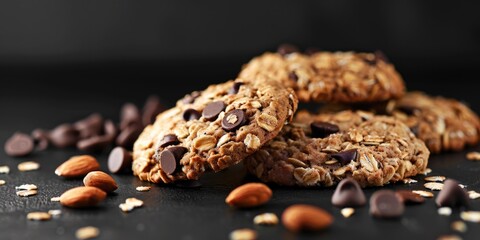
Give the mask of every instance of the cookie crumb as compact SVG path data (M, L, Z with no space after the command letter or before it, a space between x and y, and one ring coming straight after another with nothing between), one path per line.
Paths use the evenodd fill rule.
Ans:
M230 233L230 240L253 240L257 239L257 232L251 229L245 228L243 229L239 229L235 230Z
M474 151L476 152L471 152L467 153L466 158L469 160L476 161L480 161L480 152L478 152Z
M438 208L438 211L437 209L439 215L446 216L450 216L452 212L452 209L449 207L440 207L442 208Z
M406 178L402 180L404 184L411 184L419 182L418 181L414 179L408 178Z
M345 208L341 209L341 214L346 218L348 218L354 214L355 210L354 208Z
M30 220L39 221L43 221L50 220L51 219L51 215L49 213L43 212L31 212L27 214L27 219Z
M465 221L473 222L478 223L480 223L480 211L463 211L465 212L461 212L460 217Z
M59 209L52 209L54 210L49 210L48 213L49 214L54 217L59 217L57 216L61 215L62 211Z
M36 162L32 161L26 161L28 162L23 162L17 165L18 170L23 172L28 171L38 170L40 166L40 164Z
M273 213L265 213L255 216L254 220L254 224L261 225L274 225L278 224L279 220L277 216Z
M0 166L0 174L8 174L10 170L8 166Z
M444 176L430 176L423 179L426 181L431 182L442 182L447 178Z
M430 198L432 198L434 196L432 192L421 190L413 190L412 192L419 195L423 197Z
M78 229L75 234L76 238L82 240L87 239L91 239L96 237L99 236L100 232L101 231L97 228L92 226L86 226L88 227L83 227Z
M433 182L427 182L429 183L425 183L424 186L426 188L434 191L438 191L442 190L444 185L443 183Z
M471 190L472 191L468 191L469 198L471 199L475 199L480 198L480 193L479 193L475 191Z
M467 224L466 226L465 222L461 221L454 221L453 223L452 221L451 228L454 230L458 232L465 233L467 230Z
M422 173L422 174L427 175L432 172L432 169L430 168L426 168Z
M140 192L143 192L150 191L151 187L149 186L140 186L136 187L136 190Z

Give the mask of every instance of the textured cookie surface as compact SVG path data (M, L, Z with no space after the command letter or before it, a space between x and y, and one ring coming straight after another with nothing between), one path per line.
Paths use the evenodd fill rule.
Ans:
M142 180L157 183L161 182L168 183L178 180L197 179L204 171L211 170L218 171L238 162L257 150L266 142L276 136L284 125L291 120L296 109L298 101L292 89L286 88L277 82L266 81L245 83L238 79L225 83L211 86L201 92L193 92L177 102L177 106L158 115L154 124L146 127L135 144L133 153L134 161L132 166L134 173Z
M309 55L295 52L290 54L266 53L253 59L245 65L239 76L240 78L257 80L266 77L279 81L286 86L292 87L296 92L300 101L307 102L313 101L320 102L341 102L348 103L382 101L400 97L404 94L404 84L402 79L395 69L393 65L387 62L384 57L380 54L345 52L319 52Z
M306 115L284 127L280 134L244 161L249 172L266 182L272 182L280 185L293 186L333 186L343 179L350 176L357 180L362 187L371 186L381 186L390 182L395 182L425 171L428 162L429 152L423 141L417 139L405 124L391 117L377 116L364 112L345 111L340 113L331 115L319 115L308 119ZM321 135L325 133L332 133L326 137ZM337 126L336 130L333 126Z

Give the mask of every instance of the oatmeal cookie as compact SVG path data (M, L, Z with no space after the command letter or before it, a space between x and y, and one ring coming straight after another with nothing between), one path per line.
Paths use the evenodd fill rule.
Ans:
M198 179L202 173L208 170L219 171L239 162L252 153L258 150L262 145L276 136L284 125L291 121L293 114L296 110L298 101L292 89L287 88L275 81L244 82L239 79L221 84L209 86L206 90L189 94L177 102L177 106L158 115L154 124L146 127L134 145L133 159L133 172L142 180L157 183L170 183L177 180Z

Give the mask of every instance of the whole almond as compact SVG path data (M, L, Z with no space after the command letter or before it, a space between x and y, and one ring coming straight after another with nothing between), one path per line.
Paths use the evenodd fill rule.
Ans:
M294 232L298 232L304 230L312 231L325 229L330 226L333 222L333 216L329 213L322 209L314 206L301 204L297 204L289 207L283 212L282 217L282 221L285 227L289 230Z
M118 187L116 182L115 181L111 176L104 172L100 171L93 171L89 173L88 173L83 180L84 185L86 186L90 186L99 188L108 193L115 191Z
M81 155L72 157L68 160L63 163L55 170L55 174L67 178L75 178L82 177L86 175L92 171L99 170L100 166L96 159L89 155Z
M248 183L234 189L226 198L226 203L232 206L243 208L255 207L264 204L269 201L272 195L272 191L267 185L260 183Z
M77 208L92 207L97 205L106 198L107 193L100 189L95 187L85 186L73 188L63 193L60 197L60 203L64 206L73 208Z

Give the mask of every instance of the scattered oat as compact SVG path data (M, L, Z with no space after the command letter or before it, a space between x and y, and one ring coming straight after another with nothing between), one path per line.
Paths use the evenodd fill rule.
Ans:
M60 202L60 197L58 196L56 197L52 197L50 200L53 202Z
M459 221L455 221L451 223L451 228L456 231L458 232L465 233L467 230L467 224L466 226L465 222L461 221L457 220Z
M422 174L427 175L432 172L432 169L430 168L426 168L423 172Z
M42 221L49 220L51 219L51 215L49 213L43 212L31 212L27 214L27 219L29 220Z
M438 211L437 209L439 215L446 216L450 216L452 212L452 209L449 207L440 207L442 208L438 208Z
M465 212L461 212L460 217L465 221L480 223L480 211L463 211Z
M6 181L4 180L0 180L0 186L7 184L6 183Z
M136 198L127 198L125 202L127 204L129 204L137 208L143 206L143 201Z
M344 208L341 210L341 214L346 218L348 218L354 214L355 210L354 208Z
M442 190L444 185L443 183L433 182L429 182L424 184L424 187L431 190L436 191Z
M421 190L413 190L412 192L417 194L423 197L428 198L432 198L434 196L432 192Z
M22 184L24 185L16 186L15 189L18 190L36 190L38 189L36 185L32 184Z
M405 184L411 184L419 182L418 181L414 179L408 178L406 178L402 180L404 183Z
M40 165L39 163L32 161L29 161L25 162L19 163L17 167L19 171L31 171L39 169Z
M22 191L18 191L16 192L17 196L24 197L32 196L37 194L38 193L37 190L20 190Z
M462 238L460 236L456 235L443 235L438 238L436 239L439 240L462 240Z
M279 220L277 216L273 213L264 213L256 216L255 217L253 221L254 221L254 224L261 225L274 225L278 224Z
M475 199L480 198L480 193L479 193L475 191L471 190L472 191L468 191L469 197L471 199Z
M51 216L56 217L60 215L61 215L62 211L59 209L52 209L54 210L49 210L48 212Z
M447 178L444 176L428 176L430 177L425 177L425 179L423 180L430 182L442 182Z
M469 160L475 161L479 161L480 159L480 152L469 152L468 154L467 152L466 158Z
M467 186L462 184L460 184L458 185L462 188L467 188Z
M125 203L121 203L119 206L120 209L124 212L129 212L133 210L136 207L130 204Z
M230 233L230 240L253 240L257 239L257 232L251 229L245 228L243 229L239 229L235 230Z
M91 226L86 226L88 227L83 227L78 229L75 234L76 238L81 240L86 239L91 239L96 237L100 234L100 230L98 228Z
M10 170L8 166L0 166L0 174L8 174Z
M151 187L149 186L140 186L136 187L136 190L140 192L143 192L150 191Z

